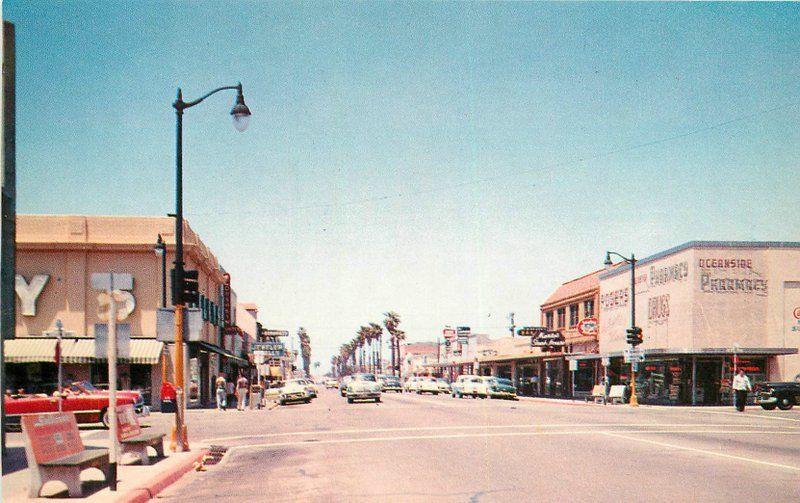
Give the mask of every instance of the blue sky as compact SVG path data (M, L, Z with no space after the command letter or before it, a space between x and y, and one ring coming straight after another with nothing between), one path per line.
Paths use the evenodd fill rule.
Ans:
M190 100L218 86L241 82L253 114L250 129L240 135L229 123L233 95L219 95L188 111L185 120L185 205L188 218L231 273L240 299L258 303L263 323L275 328L308 327L316 359L326 362L340 344L352 338L357 328L392 308L402 314L410 340L434 339L444 324L467 324L496 336L504 335L505 313L515 310L519 324L538 323L538 305L562 282L601 267L606 248L644 256L693 239L750 240L798 240L797 199L800 128L800 7L789 4L301 3L231 2L4 2L4 18L17 23L18 203L19 212L158 215L173 211L174 115L170 105L179 86Z

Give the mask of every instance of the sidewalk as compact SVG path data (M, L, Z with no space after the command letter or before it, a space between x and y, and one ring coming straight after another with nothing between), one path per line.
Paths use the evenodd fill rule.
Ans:
M82 475L84 498L68 498L65 484L58 482L48 482L41 491L42 498L28 499L30 476L27 468L18 469L26 466L24 446L16 443L7 445L8 459L3 460L3 465L12 466L17 470L6 474L2 478L2 501L7 502L40 501L79 501L83 502L138 501L146 501L152 497L192 468L193 463L201 457L204 451L198 448L186 453L170 453L168 446L169 439L165 439L165 458L159 459L151 458L152 465L139 465L138 462L130 465L118 464L118 477L117 491L112 493L103 479L103 475L96 469L85 470ZM97 440L84 439L84 446L108 447L107 439ZM127 455L122 459L128 461Z

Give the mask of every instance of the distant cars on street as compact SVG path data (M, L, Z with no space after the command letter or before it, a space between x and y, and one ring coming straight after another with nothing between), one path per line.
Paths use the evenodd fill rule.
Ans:
M330 378L325 380L324 385L326 389L334 389L338 388L339 383L336 379Z
M344 397L346 396L346 388L348 383L352 380L352 376L346 376L341 379L339 386L339 391L341 396Z
M284 386L280 389L280 393L278 397L278 403L283 406L292 403L296 403L300 402L305 403L310 403L313 397L307 382L305 379L293 379L286 381Z
M414 376L407 378L403 386L403 391L408 392L415 392L418 390L420 381L421 378Z
M416 391L417 394L429 393L434 395L438 395L440 391L438 383L436 379L432 377L420 377L417 382Z
M794 405L800 403L800 382L762 382L757 384L754 391L755 397L755 403L766 410L773 410L777 407L781 410L788 410L792 409Z
M374 374L368 373L359 373L353 375L351 379L347 384L345 389L345 393L348 403L352 404L357 400L372 400L377 403L381 402L381 384L378 383Z
M443 393L449 394L451 390L451 386L450 384L446 379L442 378L438 378L436 379L439 390L439 391Z
M402 384L398 378L394 376L383 376L379 379L383 393L384 392L393 391L399 393L401 393L403 390Z

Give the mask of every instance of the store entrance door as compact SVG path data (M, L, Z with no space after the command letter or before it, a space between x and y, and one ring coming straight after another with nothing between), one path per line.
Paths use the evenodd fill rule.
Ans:
M705 361L697 360L697 403L704 405L716 405L720 403L720 384L722 365L721 361Z

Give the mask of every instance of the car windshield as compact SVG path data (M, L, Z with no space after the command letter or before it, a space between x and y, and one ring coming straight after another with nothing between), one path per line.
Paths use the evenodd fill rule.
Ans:
M372 374L357 374L353 376L353 380L362 381L370 381L375 382L376 380L375 376Z

